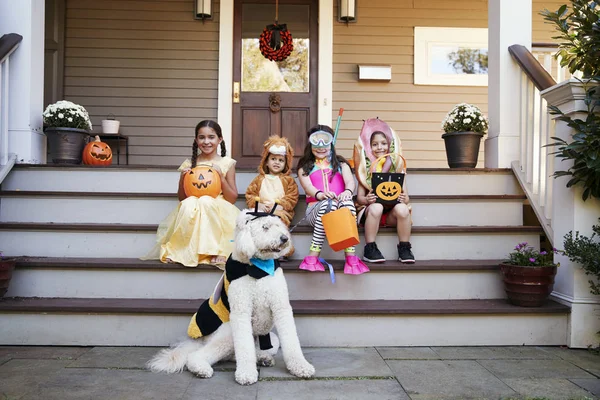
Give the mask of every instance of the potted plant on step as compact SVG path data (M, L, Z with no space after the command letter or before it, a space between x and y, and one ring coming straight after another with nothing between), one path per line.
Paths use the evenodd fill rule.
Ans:
M15 258L8 257L4 257L0 251L0 298L4 296L8 290L9 284L12 277L12 274L14 270L16 262Z
M488 128L488 121L479 108L473 105L462 103L456 105L446 116L442 123L442 128L445 133L441 136L444 140L449 168L473 168L477 165L480 143Z
M87 110L82 106L68 101L62 100L48 106L43 114L44 131L48 138L49 158L53 163L80 164L82 160L82 152L90 137L89 133L92 129L92 125Z
M553 255L559 251L553 248L551 252L543 251L538 251L525 242L517 245L514 250L500 265L503 276L504 285L508 300L512 304L525 307L538 307L544 304L553 289L554 280L559 264L553 262Z

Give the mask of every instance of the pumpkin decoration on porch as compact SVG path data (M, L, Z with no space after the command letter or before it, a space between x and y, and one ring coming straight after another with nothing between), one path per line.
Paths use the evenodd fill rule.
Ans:
M291 33L287 28L287 24L278 24L278 1L276 0L276 8L275 23L265 27L259 38L259 48L262 55L270 61L283 61L290 55L293 50L293 41Z
M112 151L108 144L100 140L99 136L95 135L95 140L88 143L84 148L82 156L82 160L84 165L104 166L111 165L112 161Z
M210 165L199 165L187 172L184 178L184 183L183 183L185 194L188 196L192 196L199 197L207 195L216 198L221 192L221 181L219 173L214 170Z

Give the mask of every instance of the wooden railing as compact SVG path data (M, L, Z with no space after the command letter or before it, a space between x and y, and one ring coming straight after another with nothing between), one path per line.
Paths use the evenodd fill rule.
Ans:
M14 33L3 35L0 39L0 183L8 173L16 161L16 154L9 155L8 150L9 145L8 130L9 89L10 75L10 56L15 51L22 40L22 36Z
M553 150L544 146L550 143L554 132L554 124L551 120L546 101L541 97L540 92L555 85L556 81L550 74L553 70L551 61L544 56L544 66L539 62L537 57L525 47L520 45L509 46L509 52L522 71L520 89L520 113L518 117L520 121L520 159L512 162L512 169L524 190L549 240L552 241L553 235L552 216L553 198L552 194L554 181L552 174L554 170L554 156L549 154Z

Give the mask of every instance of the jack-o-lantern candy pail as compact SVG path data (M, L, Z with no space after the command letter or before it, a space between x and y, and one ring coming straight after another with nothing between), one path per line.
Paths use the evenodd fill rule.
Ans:
M84 165L103 166L111 165L112 161L112 151L108 144L100 140L99 136L96 135L94 140L88 143L84 148L82 155L82 161Z
M392 204L397 203L399 195L402 193L402 186L404 183L404 173L372 173L372 185L374 189L374 192L377 197L377 202L384 204Z
M184 183L183 183L185 194L188 196L192 196L199 197L207 195L216 198L221 192L221 181L219 173L211 166L205 165L199 165L187 172L184 178Z

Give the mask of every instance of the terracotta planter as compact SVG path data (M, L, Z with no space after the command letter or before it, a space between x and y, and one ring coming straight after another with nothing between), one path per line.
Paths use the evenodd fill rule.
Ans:
M73 128L49 127L44 130L47 136L49 153L48 158L52 163L59 164L81 164L83 150L90 138L88 131L81 129Z
M484 135L483 133L473 132L452 132L448 133L444 133L441 137L444 139L447 158L449 167L452 168L474 168L477 164L479 151L481 140Z
M501 263L500 265L504 278L504 285L508 300L512 304L525 307L538 307L543 305L552 291L554 283L554 278L557 271L557 267L542 267L520 266L512 265Z
M15 259L4 259L0 261L0 297L3 297L6 293L8 289L11 278L15 267L16 261Z

